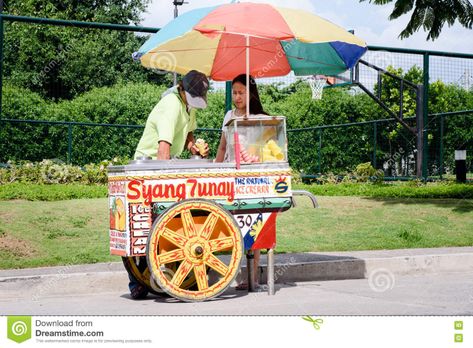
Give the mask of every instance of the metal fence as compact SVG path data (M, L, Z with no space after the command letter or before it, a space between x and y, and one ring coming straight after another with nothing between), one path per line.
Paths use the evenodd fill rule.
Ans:
M329 173L340 174L346 174L352 172L355 168L354 164L369 162L376 168L382 169L387 178L398 179L411 178L416 175L416 136L404 129L399 129L397 121L393 119L386 119L373 121L288 130L289 152L293 166L309 176L317 176ZM432 127L428 131L427 135L429 144L429 160L428 165L429 177L440 179L453 176L455 167L455 149L467 149L467 162L468 176L473 179L473 137L471 133L468 139L457 137L458 133L451 130L457 130L460 125L473 129L473 112L467 112L430 114ZM397 130L397 137L395 141L391 140L390 132ZM415 118L411 117L405 120L410 124L415 122ZM335 139L345 139L339 142Z
M401 129L396 142L390 141L389 133L399 129L395 119L386 119L363 122L288 130L288 149L291 166L306 175L316 176L329 173L344 174L354 170L354 163L371 162L374 167L383 169L386 177L402 179L415 176L416 164L416 140L414 134ZM116 156L132 157L143 128L139 125L109 124L0 119L0 163L10 159L38 161L48 158L81 165L112 158ZM430 114L434 126L429 133L429 177L440 178L454 174L454 151L461 148L467 150L467 165L469 176L473 178L473 137L465 141L451 133L452 128L457 129L459 124L468 126L473 130L473 112ZM210 145L211 155L215 156L221 133L220 129L200 128L195 131L195 136L205 138ZM26 140L25 146L17 147L23 142L7 134L17 134ZM407 122L414 122L414 118L410 117ZM37 134L29 138L28 134Z
M413 134L399 128L397 122L385 114L380 114L380 120L338 125L325 125L309 128L288 130L290 162L293 167L308 174L341 173L353 170L353 163L372 162L375 167L384 169L387 176L408 177L415 175L416 159L416 140ZM0 97L0 163L10 159L39 161L45 158L58 158L70 163L81 164L98 161L116 156L132 156L142 131L142 126L138 125L79 122L68 122L50 121L48 116L28 114L29 95L12 106L22 110L21 119L8 119L9 114L4 110L1 98L5 98L3 88ZM410 77L420 79L414 83L422 83L427 87L439 80L448 85L455 85L467 91L473 92L473 55L452 53L369 46L369 50L362 59L383 69L391 68L400 69ZM466 132L460 137L452 129L473 128L473 112L467 106L455 109L448 105L440 107L430 99L431 91L424 87L425 155L427 175L433 177L442 177L453 172L453 151L459 147L467 149L469 172L473 172L472 158L473 140L472 132ZM40 18L22 17L0 14L0 89L4 82L12 81L13 72L3 69L4 46L10 44L6 29L24 30L27 26L50 25L62 27L65 32L72 30L85 34L95 30L143 33L153 33L160 29L112 24L54 20ZM374 93L380 76L368 69L359 68L359 80ZM196 135L208 139L214 155L220 136L220 129L198 129ZM287 86L301 78L289 75L285 77L263 79L258 83ZM51 60L38 75L64 61L73 50L66 47ZM226 100L226 108L232 107L229 83L213 83L214 90L226 90L220 97ZM363 93L357 86L348 84L345 88L353 95ZM409 104L405 103L407 123L414 125L416 120L409 117ZM348 72L342 80L350 79L353 73ZM390 136L397 129L397 137ZM65 114L64 120L72 119ZM350 137L340 136L349 133Z
M369 50L363 57L364 61L382 69L391 71L415 83L423 85L423 151L423 177L443 177L445 173L453 173L453 155L455 148L472 148L473 135L471 131L462 134L463 138L449 138L452 132L446 133L453 125L472 129L471 116L473 112L473 104L463 105L460 101L456 107L447 103L443 104L431 89L438 88L440 82L444 85L457 87L473 94L473 54L408 49L373 46L369 46ZM417 166L417 151L416 138L407 132L401 131L396 144L389 138L389 134L398 124L394 121L380 120L375 122L371 121L366 124L350 125L341 128L337 125L328 125L306 130L296 130L299 137L311 138L311 155L306 155L303 163L312 163L307 166L309 174L344 171L343 159L346 149L350 149L348 157L358 154L354 159L366 161L370 158L374 166L384 169L387 175L400 175L411 176L417 173L411 169ZM396 81L361 63L357 72L359 81L374 95L381 98L382 91L379 84L381 80L392 88L400 88ZM346 147L327 142L332 139L324 129L344 129L356 132L363 139L378 139L373 144L362 142L357 138ZM415 116L415 100L404 97L404 105L391 110L398 115L403 113L406 117ZM299 77L289 76L270 79L265 79L264 83L276 83L284 86L296 81ZM355 95L364 93L355 83L347 87L350 94ZM324 141L317 141L323 147L315 154L312 149L319 147L316 140L320 138L319 132L324 133L322 137ZM339 157L330 161L322 159L324 153ZM416 119L409 119L408 124L416 127ZM380 114L380 118L392 117L387 113ZM292 136L293 141L299 141L298 137ZM469 167L470 175L473 171L470 163ZM471 154L467 151L471 164ZM433 100L432 94L438 100ZM398 102L391 99L391 103ZM399 150L405 153L400 155ZM372 156L368 156L371 150Z
M45 159L56 159L66 163L83 165L89 163L95 163L115 157L133 158L134 152L145 126L137 125L51 121L0 119L0 162L5 162L9 160L19 161L23 160L38 161ZM214 152L220 139L221 129L198 128L195 132L195 137L203 137L208 141Z

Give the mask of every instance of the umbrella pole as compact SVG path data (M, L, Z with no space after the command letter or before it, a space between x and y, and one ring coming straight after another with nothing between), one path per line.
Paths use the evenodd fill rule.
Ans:
M246 35L246 117L248 117L250 113L250 85L249 87L250 81L249 77L250 73L250 39L249 35Z
M250 39L249 35L245 35L246 37L246 111L245 118L249 116L249 99L250 101L249 94L249 67L250 63L249 59L250 59L249 49ZM234 146L236 166L237 169L240 169L240 147L238 131L237 130L234 134Z

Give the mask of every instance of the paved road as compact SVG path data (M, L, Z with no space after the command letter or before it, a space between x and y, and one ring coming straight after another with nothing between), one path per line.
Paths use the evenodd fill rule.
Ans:
M28 280L1 282L0 287L0 306L2 315L14 314L35 315L96 315L100 314L117 315L280 315L288 314L295 315L309 314L316 315L473 315L473 272L464 272L398 276L374 280L360 279L309 282L276 284L277 291L275 296L269 296L265 293L251 293L236 291L232 288L219 298L204 303L183 303L170 298L150 296L144 301L131 301L126 288L127 279L125 272L109 272L107 273L88 274L40 279L34 277Z

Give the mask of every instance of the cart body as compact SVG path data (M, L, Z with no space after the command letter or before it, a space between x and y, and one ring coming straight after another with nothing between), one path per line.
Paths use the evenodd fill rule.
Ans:
M122 256L127 270L139 281L157 292L161 289L173 296L186 301L202 301L218 295L228 287L238 273L244 250L250 258L254 249L265 249L272 251L276 244L276 218L278 213L288 209L292 206L291 174L287 159L287 144L284 117L257 116L253 118L235 119L228 124L225 133L227 137L227 153L230 162L220 163L202 159L190 160L142 160L132 161L127 165L109 167L110 250L112 254ZM247 270L251 280L252 267Z
M114 255L125 256L145 256L148 235L155 219L174 203L189 199L199 198L216 202L233 215L241 231L245 249L265 249L274 248L276 241L275 227L277 213L289 209L292 204L290 169L286 163L260 164L244 165L238 170L230 163L214 163L208 160L187 160L149 161L131 161L129 165L109 167L110 252ZM263 226L257 235L250 235L253 225Z

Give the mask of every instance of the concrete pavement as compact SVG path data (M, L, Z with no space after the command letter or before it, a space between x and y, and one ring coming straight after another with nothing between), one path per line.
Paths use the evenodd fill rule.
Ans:
M149 295L146 300L135 301L130 298L125 286L127 277L123 274L113 282L119 287L114 290L105 290L105 283L100 287L83 287L78 291L77 286L85 285L67 280L56 286L48 293L35 298L35 290L38 289L33 280L25 281L23 289L10 289L12 283L2 284L0 306L2 315L183 315L374 315L473 315L473 272L395 276L390 286L381 291L374 291L368 279L356 279L277 284L275 296L268 296L266 292L250 293L229 288L221 297L209 301L198 303L184 303L171 298ZM96 281L111 281L100 277Z
M2 314L29 314L33 315L48 314L186 314L190 315L229 314L251 315L260 314L303 314L312 313L322 315L366 314L395 315L473 315L473 247L464 248L414 249L383 251L342 252L291 254L277 255L276 262L277 291L275 296L268 296L265 292L253 293L237 291L231 286L221 297L202 303L183 303L171 298L150 295L145 301L134 301L129 298L127 287L127 276L121 263L110 263L0 271L0 306ZM265 277L265 260L263 256L261 278Z

